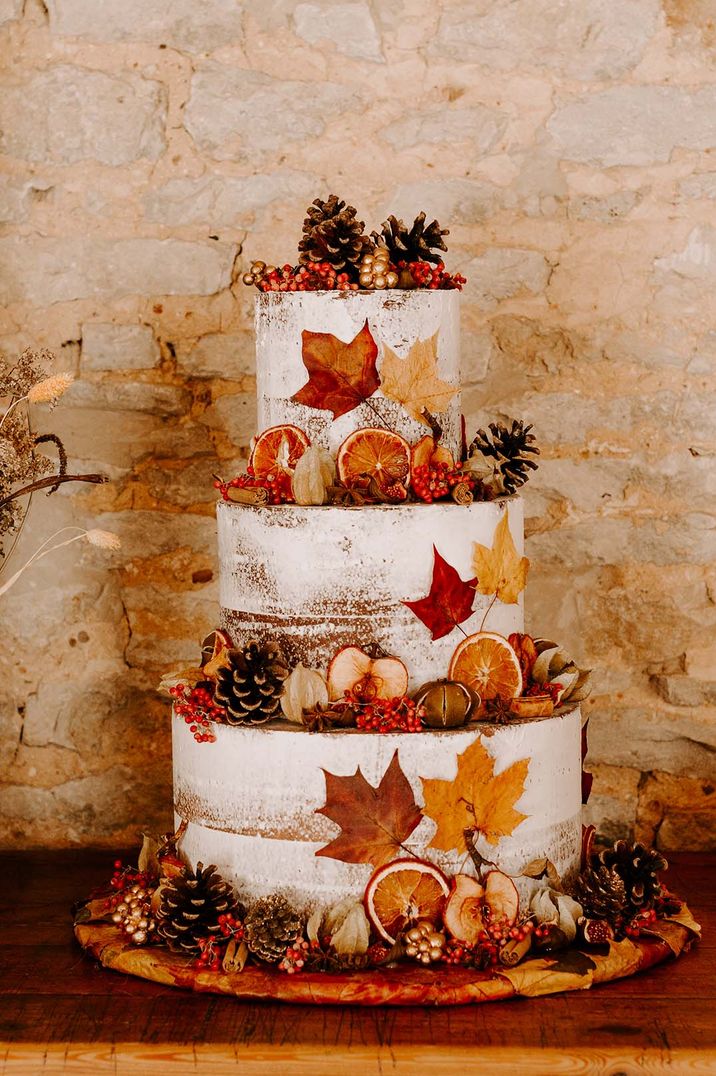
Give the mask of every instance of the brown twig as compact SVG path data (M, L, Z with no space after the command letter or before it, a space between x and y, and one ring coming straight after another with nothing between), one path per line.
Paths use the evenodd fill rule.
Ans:
M38 480L13 492L4 498L0 499L0 509L11 501L22 496L50 486L55 486L69 481L101 484L109 481L108 475L94 474L73 475L69 474L49 476Z

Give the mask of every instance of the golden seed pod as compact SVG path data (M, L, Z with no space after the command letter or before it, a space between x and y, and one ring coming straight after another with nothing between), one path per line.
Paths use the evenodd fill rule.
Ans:
M256 281L256 279L252 273L248 272L243 274L242 279L243 284L249 286L253 285Z
M397 273L392 271L386 272L386 286L389 288L394 288L397 286L399 278Z

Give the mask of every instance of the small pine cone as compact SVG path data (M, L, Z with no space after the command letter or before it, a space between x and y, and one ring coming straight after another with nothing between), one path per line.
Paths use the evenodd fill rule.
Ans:
M623 880L616 871L601 864L594 868L588 867L582 872L576 881L573 894L575 900L582 905L584 916L589 919L606 920L618 933L629 917L628 912L628 900Z
M280 714L280 698L289 669L277 644L270 641L262 643L252 640L241 650L228 650L229 667L219 669L214 696L215 704L225 708L227 723L234 725L265 723Z
M186 868L162 886L159 892L159 904L157 912L157 931L172 951L190 954L200 952L199 940L220 933L219 915L240 913L241 909L231 885L221 877L213 865L204 868L199 862L195 872Z
M425 224L426 214L422 211L415 219L410 229L399 219L392 215L383 223L380 233L374 232L370 235L376 245L386 247L392 260L396 264L400 261L409 262L426 261L437 264L442 258L434 253L434 248L445 252L447 248L442 237L449 234L449 229L441 229L437 220L432 221L426 228Z
M666 870L668 866L666 859L657 850L647 848L642 844L619 839L611 849L606 849L599 854L598 858L603 867L616 872L623 882L631 916L653 907L662 890L658 876L658 872Z
M244 924L246 941L250 952L267 963L276 963L282 959L286 952L301 932L303 927L302 919L294 910L286 899L280 895L272 895L257 900L249 909Z
M528 480L530 471L537 469L538 465L530 456L539 455L539 449L535 444L535 436L531 433L532 427L518 420L512 420L511 428L499 423L489 423L489 433L483 429L479 430L470 446L469 455L473 456L478 453L494 463L502 490L495 490L496 493L503 492L511 494Z

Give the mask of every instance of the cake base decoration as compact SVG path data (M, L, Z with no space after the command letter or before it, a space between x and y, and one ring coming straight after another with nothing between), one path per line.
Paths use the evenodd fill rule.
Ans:
M137 869L117 862L109 885L76 907L74 931L79 944L107 968L171 986L244 998L313 1004L406 1005L456 1005L581 990L631 975L686 952L701 931L685 903L664 889L657 874L667 866L661 854L625 840L595 853L588 832L583 870L567 894L548 859L527 864L521 879L513 879L476 856L473 874L459 873L449 880L433 865L410 857L391 859L374 873L361 899L345 900L332 907L301 914L278 892L247 905L212 866L190 869L180 857L181 832L160 842L145 838ZM516 881L527 896L519 897Z

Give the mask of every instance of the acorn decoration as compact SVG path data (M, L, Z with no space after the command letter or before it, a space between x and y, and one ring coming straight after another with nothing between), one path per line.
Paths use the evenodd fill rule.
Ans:
M465 725L470 719L472 712L480 705L480 699L472 690L461 682L444 679L440 679L426 683L418 690L413 697L418 707L422 706L425 711L422 721L428 727L437 729L456 728Z

